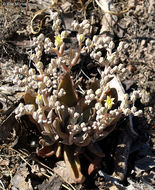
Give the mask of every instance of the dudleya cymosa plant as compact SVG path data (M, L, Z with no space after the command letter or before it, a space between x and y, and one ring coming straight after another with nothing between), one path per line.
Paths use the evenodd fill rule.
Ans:
M87 148L95 155L103 157L104 153L99 148L99 153L92 147L96 146L96 142L104 138L115 129L117 123L123 115L127 115L131 114L137 115L141 114L141 111L137 111L134 105L134 103L139 94L139 92L133 92L130 101L128 94L124 94L121 98L121 102L117 101L119 100L117 89L110 87L110 82L114 77L116 72L124 70L123 65L119 65L114 67L106 66L104 70L100 72L101 78L99 79L90 79L89 84L86 89L82 89L82 94L77 93L76 85L73 79L71 72L72 67L78 63L80 55L83 51L87 52L91 52L91 49L94 45L90 39L85 37L89 32L89 28L90 26L87 20L80 24L74 21L73 26L74 29L78 28L77 38L78 44L78 51L72 59L63 55L65 48L64 38L68 35L68 31L62 31L60 34L57 30L54 43L42 34L34 38L33 43L35 47L35 53L31 55L31 60L33 61L34 69L25 65L20 69L16 68L15 73L19 73L24 76L22 80L15 78L14 82L21 86L25 86L24 104L20 103L15 112L17 118L25 114L30 116L37 125L42 135L42 137L39 142L41 146L37 151L38 156L45 157L55 155L59 157L63 155L65 161L71 172L71 176L75 181L80 183L84 181L85 178L81 172L79 156L83 147ZM55 52L57 56L56 58L51 58L50 63L46 66L41 62L41 58L43 51L47 54ZM131 110L129 104L133 103ZM82 49L82 47L85 41L85 45Z

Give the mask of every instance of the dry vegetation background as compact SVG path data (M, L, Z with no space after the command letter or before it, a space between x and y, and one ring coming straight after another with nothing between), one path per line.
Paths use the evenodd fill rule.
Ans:
M119 74L123 86L128 94L134 89L142 91L142 97L136 102L136 107L143 110L143 116L139 118L134 118L134 126L136 131L139 135L132 145L129 154L127 175L124 181L120 183L109 175L110 171L109 161L104 162L106 170L104 175L95 170L92 176L88 176L85 184L71 184L66 182L52 170L58 167L57 171L66 169L62 162L59 167L54 164L57 162L56 158L50 159L51 158L41 159L34 154L35 150L38 145L38 139L40 135L34 128L28 119L24 118L20 123L15 120L14 110L21 101L24 93L24 88L14 85L12 72L16 66L22 67L23 63L31 67L30 55L33 50L31 44L32 38L39 34L32 34L30 30L31 21L33 17L38 10L42 10L51 4L50 0L6 1L1 0L0 3L0 189L24 190L37 189L51 189L55 190L62 189L109 189L113 190L118 189L146 189L153 190L155 183L154 147L155 137L154 131L155 125L154 115L155 103L155 36L154 32L155 26L155 4L153 0L130 0L121 1L117 0L111 1L115 4L117 12L127 7L132 7L123 14L118 15L118 21L112 24L111 32L112 38L117 47L120 41L124 41L128 46L119 52L116 63L123 63L129 72L123 75ZM74 19L82 20L85 16L91 22L92 28L92 35L98 35L100 38L99 32L102 27L102 21L103 13L98 5L94 1L78 0L80 1L68 0L59 0L57 8L63 22L69 30ZM97 77L97 69L104 67L93 62L86 57L81 57L79 62L83 64L83 69L87 75ZM41 32L47 37L52 37L51 23L45 20L41 28ZM108 146L110 142L115 143L115 138L118 132L112 134L104 141ZM34 27L37 27L39 23L49 10L39 15L34 21ZM68 45L76 49L75 39L71 37L71 43ZM81 65L74 68L72 72L76 74L80 71Z

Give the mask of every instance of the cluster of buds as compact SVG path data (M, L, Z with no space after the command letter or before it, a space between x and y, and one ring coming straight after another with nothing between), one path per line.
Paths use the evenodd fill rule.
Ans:
M131 110L131 114L132 112L134 116L141 116L142 114L142 110L137 110L136 106L135 108L135 103L137 99L141 97L141 93L137 90L133 91L130 97L131 100L133 104Z
M83 49L86 51L91 52L90 55L91 58L97 61L95 62L102 66L106 66L104 65L106 59L110 64L118 64L118 57L120 57L122 51L125 51L127 48L128 47L126 43L125 45L125 42L121 41L118 46L116 50L114 52L115 44L111 38L107 36L108 37L97 36L95 35L91 41L88 37L88 39L85 44L86 45ZM102 54L102 50L106 51L106 56L103 57Z
M90 34L90 24L88 20L84 20L80 23L78 23L78 22L74 20L72 24L73 30L77 31L79 35L80 34L84 34L85 35Z
M64 31L60 32L62 33L60 35L58 31L55 36L55 40L53 43L50 38L44 38L46 37L42 34L40 34L37 38L36 36L33 40L33 45L36 46L35 50L35 54L32 54L30 58L31 58L31 60L35 63L39 61L40 61L43 51L47 54L51 54L49 53L54 52L56 53L58 57L61 57L63 53L64 48L64 44L63 40L68 36L69 32L68 32L64 30Z
M96 63L97 63L102 66L104 65L105 59L107 59L109 63L115 63L116 61L117 55L116 57L117 53L118 52L112 52L115 47L115 46L114 42L109 39L111 38L101 38L97 36L93 36L93 39L87 38L85 42L85 45L82 50L84 50L81 52L90 52L90 57L96 61ZM102 54L102 50L105 49L107 52L107 54L105 58Z
M60 20L58 12L56 12L50 11L50 20L52 20L53 21L52 30L56 32L54 33L58 33L60 31L61 27L61 18Z
M79 45L80 48L81 46L80 50L80 53L83 53L90 49L91 49L92 43L90 38L85 38L90 35L91 28L90 24L88 20L84 20L80 23L78 23L75 19L72 24L73 30L77 32L77 38ZM86 48L85 45L83 48L81 47L82 43L85 41Z
M43 50L44 38L45 38L43 34L41 34L37 37L34 37L33 40L33 42L32 42L35 47L35 50L36 54L32 54L31 56L31 60L35 62L36 62L40 61L42 54Z

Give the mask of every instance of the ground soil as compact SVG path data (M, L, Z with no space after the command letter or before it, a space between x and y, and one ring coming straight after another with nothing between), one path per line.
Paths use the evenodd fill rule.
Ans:
M123 63L128 70L126 74L120 76L122 84L129 94L133 89L142 91L142 98L136 102L137 108L143 110L143 116L139 118L134 118L134 124L139 136L138 141L132 146L128 160L128 169L126 179L121 183L115 182L110 178L100 175L97 170L90 176L88 176L85 184L74 184L73 187L66 183L51 170L57 161L55 158L51 159L38 159L34 153L38 144L38 140L40 135L33 125L26 117L20 123L15 120L13 111L22 100L23 90L24 89L12 84L13 79L12 72L16 66L20 66L24 64L31 66L29 56L32 49L30 42L35 35L30 33L29 27L32 17L36 12L44 7L49 6L49 1L45 1L43 6L39 1L29 1L27 8L25 0L22 1L14 1L14 3L3 1L0 10L0 102L0 189L21 189L25 190L32 189L79 189L139 189L153 189L155 184L154 160L155 136L154 132L155 126L155 58L155 36L154 32L155 26L155 20L154 16L155 8L155 3L151 0L125 1L126 5L133 4L131 9L122 15L118 15L118 23L113 27L114 37L114 41L116 45L121 41L126 42L127 48L119 52L117 63ZM87 1L83 1L83 6L80 2L62 0L59 5L65 13L61 15L67 25L76 18L83 19L85 9L83 8ZM86 15L87 19L94 18L92 25L93 29L92 35L99 35L102 13L96 4L90 3L87 8ZM80 60L87 60L83 69L89 75L95 75L100 65L93 65L88 62L87 58ZM51 23L45 22L42 27L41 32L48 36L52 36ZM123 7L122 1L114 1L119 11ZM79 67L73 68L73 73L77 74ZM118 133L117 133L110 136L106 143ZM107 168L105 173L110 173ZM73 48L77 48L73 42ZM35 23L39 22L40 17ZM64 3L69 2L69 5Z

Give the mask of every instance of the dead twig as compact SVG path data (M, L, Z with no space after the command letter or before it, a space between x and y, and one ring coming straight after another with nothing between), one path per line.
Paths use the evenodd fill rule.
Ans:
M76 190L71 184L66 181L58 174L49 167L41 162L36 160L36 162L45 168L46 168L49 174L54 175L55 172L59 177L61 177L65 183L69 185L69 187L64 184L62 184L63 187L69 190ZM16 157L18 155L32 170L32 166L24 157L28 157L29 155L25 152L22 150L16 151L18 150L16 150L11 147L9 147L7 148L13 152L17 153ZM50 175L48 175L44 173L42 173L45 177L50 178ZM22 153L24 156L23 158Z

